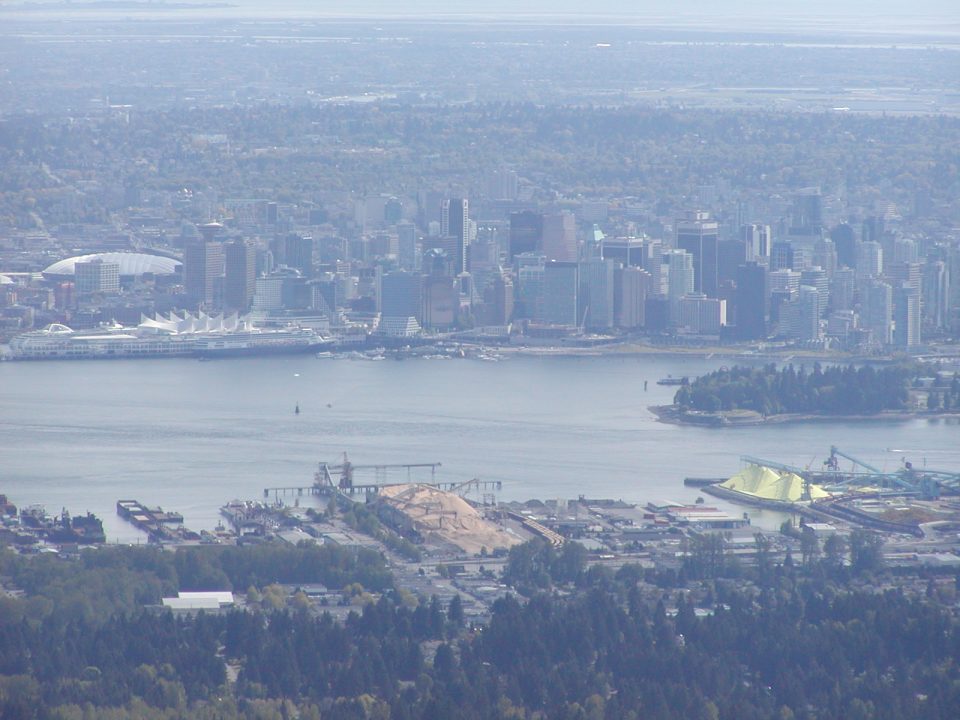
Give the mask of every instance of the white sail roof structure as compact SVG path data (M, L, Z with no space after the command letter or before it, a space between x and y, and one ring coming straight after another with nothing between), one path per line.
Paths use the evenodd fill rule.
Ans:
M138 329L147 333L179 335L222 333L231 333L241 331L251 331L256 330L246 317L241 318L238 314L225 315L221 314L211 315L201 312L195 315L185 312L181 316L171 311L167 316L158 313L153 319L142 314Z

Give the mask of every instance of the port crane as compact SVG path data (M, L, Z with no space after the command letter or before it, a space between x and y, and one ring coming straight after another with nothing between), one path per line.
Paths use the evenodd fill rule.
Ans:
M377 494L382 488L393 485L415 483L432 486L441 490L463 493L473 488L484 491L500 490L502 485L501 481L486 481L475 478L466 482L439 481L436 477L437 468L441 468L441 463L357 464L352 463L344 452L342 462L338 463L320 462L314 476L314 482L311 486L269 487L264 489L264 497L269 498L272 494L279 503L280 497L288 494L335 495ZM354 480L356 471L374 471L374 482L359 483ZM406 469L406 479L402 481L390 481L389 472ZM414 479L414 470L424 470L429 468L430 476L428 481Z
M317 485L335 486L342 490L348 491L354 488L354 473L358 470L373 470L376 475L377 485L387 484L387 472L394 469L407 469L407 482L412 481L412 470L416 468L430 468L431 484L435 482L436 469L441 467L441 463L380 464L357 465L352 463L347 456L347 453L343 453L343 461L338 464L320 463L315 478ZM334 483L333 478L336 475L340 476L338 482Z
M867 487L875 487L885 491L915 494L925 499L935 499L943 493L960 494L960 473L926 468L919 469L904 457L903 465L895 471L887 472L831 445L829 457L823 462L823 471L816 471L742 455L742 461L796 474L803 478L805 485L816 484L842 489L853 489ZM840 466L840 458L849 460L853 465L850 471L843 471Z

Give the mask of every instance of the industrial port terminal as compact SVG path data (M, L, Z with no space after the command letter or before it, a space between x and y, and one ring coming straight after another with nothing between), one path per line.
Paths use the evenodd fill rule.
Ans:
M188 530L181 514L127 498L117 501L117 514L146 534L148 542L166 546L263 543L326 544L373 548L384 554L403 581L413 588L436 580L435 571L454 578L448 590L466 592L481 615L501 588L493 580L512 547L534 538L559 548L569 542L581 543L592 562L616 568L629 563L656 569L677 569L700 537L719 534L728 553L750 563L762 534L781 558L799 550L797 528L824 538L868 529L882 535L889 565L960 569L960 473L917 467L905 458L895 471L885 472L833 446L822 465L804 468L743 455L741 469L727 478L687 478L683 484L718 500L715 504L701 495L694 502L652 501L641 504L621 500L585 497L504 502L497 498L503 483L475 478L462 483L441 478L441 463L355 464L345 455L337 462L319 462L312 485L264 488L263 498L227 501L220 510L223 520L215 529ZM0 541L21 552L65 552L80 545L105 542L98 519L91 515L52 520L36 505L19 511L6 497L0 497ZM737 505L772 516L785 527L755 524L750 510L737 509Z

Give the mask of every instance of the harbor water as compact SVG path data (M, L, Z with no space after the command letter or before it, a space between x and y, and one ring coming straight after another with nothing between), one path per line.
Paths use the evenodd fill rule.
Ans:
M91 511L102 517L110 541L138 541L144 536L116 516L116 501L127 498L182 513L189 528L210 530L219 522L219 507L233 499L260 499L265 487L310 485L318 460L337 462L345 451L356 464L439 462L441 480L502 480L500 498L510 500L588 497L634 501L695 501L699 490L682 485L685 477L728 477L740 468L739 456L747 454L805 467L818 467L834 445L883 469L894 470L907 458L916 465L960 471L960 424L956 420L919 418L868 423L812 422L741 428L682 427L659 423L646 406L669 403L677 388L655 384L660 377L703 374L729 361L657 355L598 357L510 357L498 362L465 359L351 360L305 356L200 361L184 359L72 362L0 363L0 491L18 505L43 504L49 513ZM398 471L387 479L406 480L406 472ZM759 514L758 525L777 521ZM411 480L430 478L414 471Z

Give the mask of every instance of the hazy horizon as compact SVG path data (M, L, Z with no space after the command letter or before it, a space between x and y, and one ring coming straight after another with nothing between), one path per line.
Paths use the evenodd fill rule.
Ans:
M785 0L776 4L757 0L644 0L635 3L624 0L598 0L588 3L578 0L489 0L481 4L462 0L418 0L400 5L388 0L362 0L346 3L329 0L278 0L268 3L257 0L159 0L155 3L139 0L143 5L154 5L137 13L183 13L187 17L317 18L404 19L454 19L561 22L575 18L602 22L605 18L645 24L682 27L779 31L839 31L855 33L873 31L900 33L922 30L949 34L960 30L960 13L954 0L919 0L909 3L898 0L836 0ZM30 8L29 12L40 12L39 6L72 4L78 8L95 4L98 8L74 12L129 16L131 0L114 3L106 0L11 0L5 3L7 11ZM199 5L196 10L157 9L164 5ZM52 7L41 14L57 13L59 8Z

